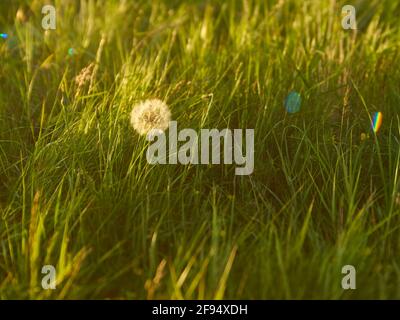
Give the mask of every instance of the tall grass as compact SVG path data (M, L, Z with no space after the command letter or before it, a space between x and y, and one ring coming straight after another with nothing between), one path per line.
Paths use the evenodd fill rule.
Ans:
M350 2L317 0L137 1L53 0L57 13L57 30L45 32L41 27L41 1L5 1L0 2L0 32L8 32L9 38L0 42L0 279L0 298L61 299L81 298L146 299L162 298L187 299L199 298L294 299L400 298L399 238L400 216L399 178L400 152L399 146L400 126L398 114L400 73L399 62L400 30L398 26L399 4L390 0L356 1L358 30L343 30L341 26L341 7ZM137 101L155 96L168 102L180 128L255 128L255 170L251 176L234 176L234 165L148 165L145 156L147 142L133 131L129 124L129 112ZM43 290L41 268L45 264L55 265L57 272L57 290ZM354 265L357 271L357 290L341 289L342 265ZM301 112L287 115L282 103L292 89L302 95ZM73 79L92 62L94 67L90 81L79 88ZM371 114L380 110L384 117L382 128L376 135L370 129ZM26 21L16 20L18 7L26 13ZM74 48L76 53L69 56L68 48Z

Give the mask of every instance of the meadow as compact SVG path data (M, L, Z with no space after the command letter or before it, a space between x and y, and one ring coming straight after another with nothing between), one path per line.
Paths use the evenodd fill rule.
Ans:
M400 167L400 67L400 2L391 0L232 0L220 1L134 0L51 0L57 11L56 30L43 30L41 9L45 1L0 0L0 32L9 35L0 41L0 299L400 299L400 183L398 175ZM235 164L205 165L151 165L145 160L148 141L134 131L130 123L130 113L135 103L152 98L162 99L170 107L172 118L183 128L254 129L254 170L251 175L235 176ZM357 8L357 30L343 30L341 7L350 3ZM41 285L43 265L53 265L58 273L56 290L44 290ZM357 272L357 290L342 290L343 265L353 265ZM288 113L283 103L291 90L301 94L301 107L298 113ZM370 129L373 112L382 112L382 126L376 133Z

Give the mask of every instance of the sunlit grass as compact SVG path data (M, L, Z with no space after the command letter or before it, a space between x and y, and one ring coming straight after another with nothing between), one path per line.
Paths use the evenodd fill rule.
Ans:
M399 63L400 28L398 22L400 7L394 0L356 1L358 30L342 30L341 7L349 1L284 0L174 1L53 1L57 10L57 30L45 32L41 27L41 1L6 1L0 3L0 31L9 34L8 39L0 39L0 254L0 298L72 298L153 299L290 298L295 299L400 298L399 238L400 216L400 194L398 174L400 166L400 124L398 116L400 72ZM146 161L147 141L130 127L130 111L138 101L157 97L167 102L180 128L255 128L255 170L251 176L235 176L235 165L149 165ZM357 290L344 291L341 287L341 269L346 264L355 265L357 272ZM40 269L47 264L55 265L57 272L57 290L42 290ZM301 93L302 101L300 113L287 114L283 102L291 90ZM370 129L371 114L379 111L383 113L383 124L376 136ZM92 63L86 82L78 83L74 79ZM15 19L18 8L26 12L27 21Z

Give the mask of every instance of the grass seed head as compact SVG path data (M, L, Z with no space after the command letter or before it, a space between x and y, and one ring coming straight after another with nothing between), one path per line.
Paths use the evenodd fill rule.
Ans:
M80 88L84 86L84 85L90 81L92 73L94 67L94 63L91 63L91 64L81 70L79 74L75 77L75 81L79 89Z
M20 7L17 12L16 15L16 21L20 23L24 23L28 21L28 17L26 13L22 7Z

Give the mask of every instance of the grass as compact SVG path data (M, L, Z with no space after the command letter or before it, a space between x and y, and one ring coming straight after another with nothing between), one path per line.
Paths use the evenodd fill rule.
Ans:
M358 30L344 30L341 25L341 9L348 1L285 0L171 1L137 1L53 0L57 13L57 29L45 32L41 27L41 1L2 0L0 6L0 32L9 33L8 39L0 39L0 299L39 299L223 299L400 299L400 263L399 259L400 195L398 173L400 166L400 120L398 116L400 72L399 63L400 30L398 22L399 4L391 0L356 1ZM133 131L129 122L129 114L135 102L156 96L168 103L179 128L255 128L255 169L251 176L234 176L235 165L148 165L145 156L147 142ZM57 269L57 290L43 290L41 268L49 263ZM355 265L357 273L357 290L341 289L342 266ZM292 89L302 95L301 111L295 114L287 114L282 102ZM377 111L383 112L383 125L376 135L370 129L371 114ZM74 78L93 62L87 84L78 88ZM27 17L15 16L19 7Z

